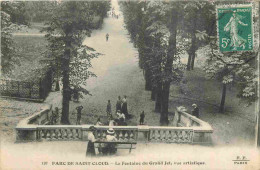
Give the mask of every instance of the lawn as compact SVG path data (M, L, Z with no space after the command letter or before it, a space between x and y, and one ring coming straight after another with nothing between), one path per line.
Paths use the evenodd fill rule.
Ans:
M200 109L201 119L210 123L214 130L213 137L213 141L218 144L229 144L250 145L254 144L255 135L256 113L256 103L249 105L242 100L236 97L236 88L228 85L225 106L225 113L219 113L219 105L221 98L221 83L215 80L205 78L205 74L200 68L195 68L195 70L185 72L185 78L183 82L179 85L172 85L171 89L170 100L170 111L174 110L176 106L184 105L190 112L192 103L196 103Z

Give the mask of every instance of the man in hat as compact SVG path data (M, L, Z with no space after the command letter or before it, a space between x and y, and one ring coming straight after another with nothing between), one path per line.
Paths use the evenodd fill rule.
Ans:
M196 104L192 104L193 110L192 111L192 115L198 118L199 118L199 109Z

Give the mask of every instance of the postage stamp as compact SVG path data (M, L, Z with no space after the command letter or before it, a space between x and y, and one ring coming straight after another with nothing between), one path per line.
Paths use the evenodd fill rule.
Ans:
M219 48L221 52L240 51L248 51L253 50L253 33L252 12L252 6L246 5L234 5L230 6L226 5L228 6L218 6L217 9L217 28L218 32Z

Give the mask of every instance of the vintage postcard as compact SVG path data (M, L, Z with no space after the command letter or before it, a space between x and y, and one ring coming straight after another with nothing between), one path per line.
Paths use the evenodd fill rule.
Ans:
M139 0L81 0L17 1L1 1L1 60L0 91L0 170L34 170L38 169L55 170L105 169L110 170L122 169L167 170L207 170L211 169L226 170L260 170L259 105L259 9L260 3L256 1L209 1Z

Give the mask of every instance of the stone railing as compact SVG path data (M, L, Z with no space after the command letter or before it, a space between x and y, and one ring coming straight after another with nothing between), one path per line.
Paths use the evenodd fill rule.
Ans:
M181 111L177 109L175 113L175 116L177 116L177 126L180 127L188 127L192 128L194 132L193 141L194 144L198 143L199 144L211 144L212 142L212 138L211 138L213 131L213 130L209 123L206 122L196 117L191 115L184 111Z
M213 132L213 130L209 124L185 112L180 111L176 111L177 121L177 127L149 126L94 126L98 129L95 133L95 137L102 140L105 138L107 130L112 127L115 131L115 135L118 140L127 142L130 141L151 142L174 143L202 144L211 144L211 135ZM49 106L42 110L27 118L23 120L17 125L16 129L17 133L16 138L17 141L28 141L61 140L81 140L85 141L88 140L87 136L89 131L89 127L94 125L44 125L44 122L47 122L51 112L51 107Z

